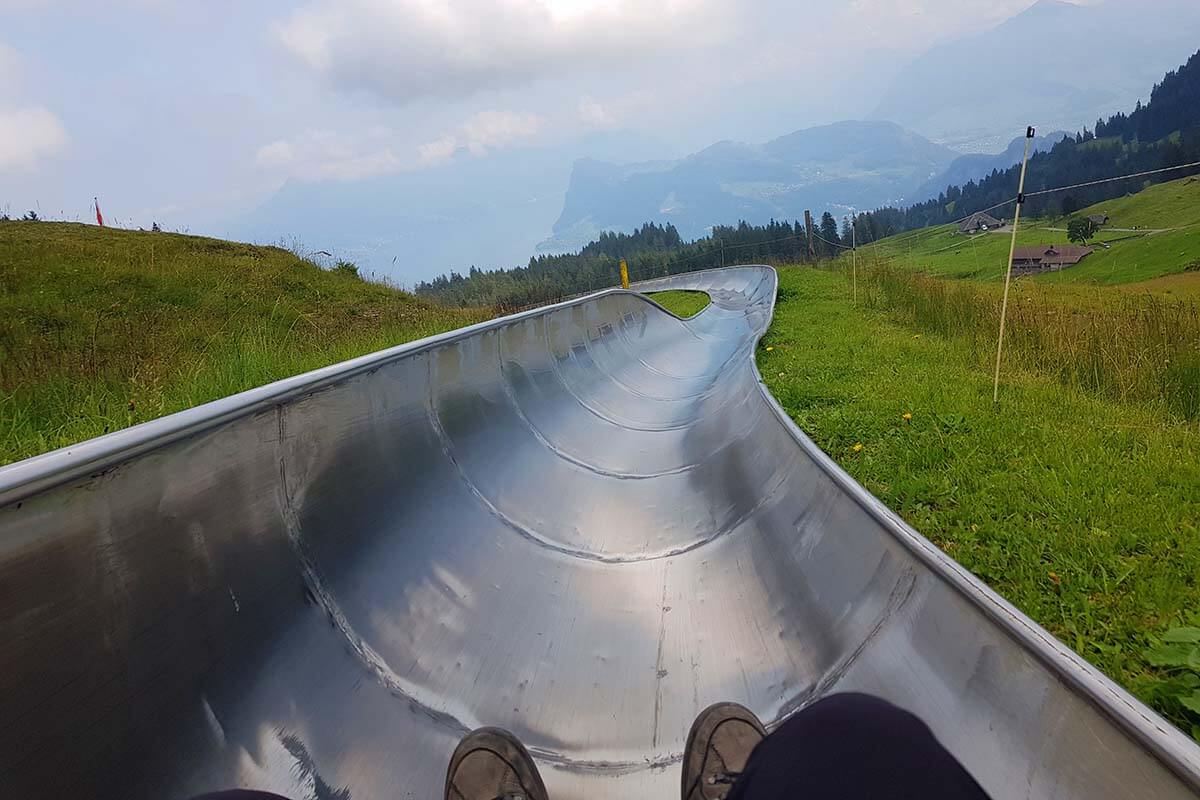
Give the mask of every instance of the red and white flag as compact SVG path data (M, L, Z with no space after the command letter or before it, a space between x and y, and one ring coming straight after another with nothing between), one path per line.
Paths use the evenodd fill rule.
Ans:
M94 198L95 206L95 210L97 225L103 227L104 225L103 217L98 203L98 198Z

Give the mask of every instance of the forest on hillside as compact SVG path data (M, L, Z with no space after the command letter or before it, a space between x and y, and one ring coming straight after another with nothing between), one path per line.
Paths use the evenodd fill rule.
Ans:
M735 226L715 226L709 236L687 244L672 224L647 223L632 233L606 233L574 254L542 255L531 258L527 266L504 270L485 271L472 267L465 275L455 272L417 285L416 293L456 307L488 306L504 313L619 284L619 261L626 258L631 281L742 263L801 263L833 256L841 249L841 233L850 236L848 219L842 232L833 216L826 212L814 233L814 258L807 255L807 236L803 222L772 221L765 225L750 225L744 221Z
M998 207L995 216L1010 215L1019 180L1019 164L963 185L949 187L936 198L904 208L884 207L838 220L826 210L814 230L811 256L808 247L808 234L802 221L771 221L765 225L715 225L707 237L685 243L673 225L648 223L631 233L605 233L574 254L533 256L526 266L485 272L472 267L465 275L455 272L416 286L416 293L453 306L490 306L502 311L526 307L616 285L620 259L626 258L634 281L742 262L797 263L833 256L853 243L866 244L903 231L958 221L977 211ZM1139 103L1130 114L1119 113L1057 143L1051 150L1035 154L1029 160L1025 191L1028 197L1023 214L1043 217L1065 215L1092 204L1137 191L1153 183L1200 173L1200 166L1038 195L1040 191L1200 162L1200 55L1198 51L1180 68L1170 72L1153 89L1148 104Z

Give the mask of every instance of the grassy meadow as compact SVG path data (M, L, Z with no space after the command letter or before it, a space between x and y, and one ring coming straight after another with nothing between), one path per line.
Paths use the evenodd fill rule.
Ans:
M1076 265L1056 272L1016 277L1012 283L1006 333L1005 364L1057 377L1062 383L1106 398L1150 403L1167 416L1191 420L1200 419L1200 178L1185 178L1082 210L1079 214L1108 213L1111 221L1096 240L1111 242L1109 249L1099 248ZM991 364L994 356L1010 233L986 233L968 237L946 226L897 235L860 249L855 262L843 256L832 263L831 268L849 273L856 262L862 302L894 312L919 331L964 338L981 364ZM1024 244L1066 243L1066 220L1032 220L1022 225L1017 239Z
M1101 203L1077 212L1081 215L1108 213L1110 222L1090 244L1098 249L1070 269L1029 278L1035 282L1051 284L1108 285L1140 282L1179 272L1200 270L1200 176L1150 186L1136 194ZM909 267L932 275L1002 282L1006 268L1011 234L1002 231L966 236L959 234L955 225L943 225L899 234L859 248L859 259L865 264L881 262ZM1018 245L1067 244L1066 219L1022 220L1018 233ZM1011 218L1012 207L1003 210Z
M1009 368L1030 370L1058 379L1061 383L1108 399L1146 402L1166 417L1200 420L1200 310L1199 279L1177 285L1175 294L1045 285L1029 280L1015 281L1010 293L1005 335L1004 364ZM896 266L867 267L859 274L859 299L866 306L888 310L919 332L955 337L965 343L980 368L993 368L1000 315L1001 288L970 281L948 281Z
M355 356L479 321L488 315L482 311L447 309L348 274L325 270L286 251L184 235L103 229L80 224L0 221L0 465Z
M673 290L668 291L648 293L647 295L681 318L687 318L695 315L708 306L710 301L707 293L696 291Z

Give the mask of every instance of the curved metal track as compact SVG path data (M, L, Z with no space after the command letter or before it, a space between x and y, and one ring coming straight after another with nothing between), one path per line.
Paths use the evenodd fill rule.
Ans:
M506 725L531 746L555 798L675 796L681 748L695 713L718 698L743 702L774 724L824 693L853 689L878 693L920 714L994 797L1190 797L1200 770L1196 746L981 584L854 483L793 425L760 383L752 351L771 319L777 278L768 267L738 267L646 282L640 288L707 290L713 303L683 322L634 292L610 291L367 356L4 468L0 472L0 782L4 796L180 797L234 785L270 789L296 798L436 797L450 750L464 731L481 724Z

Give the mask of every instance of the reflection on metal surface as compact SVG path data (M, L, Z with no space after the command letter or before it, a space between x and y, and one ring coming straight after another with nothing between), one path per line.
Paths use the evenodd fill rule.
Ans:
M874 692L918 713L995 797L1190 797L1200 766L1196 746L972 578L856 485L796 429L760 385L752 350L771 319L777 278L769 267L740 267L667 278L634 288L705 290L714 302L692 320L679 321L637 293L610 291L358 359L0 469L0 784L9 796L176 797L233 786L263 788L300 798L436 797L456 738L482 723L509 727L531 747L555 797L670 797L677 789L679 756L693 715L716 699L742 702L775 723L824 693L850 689Z

